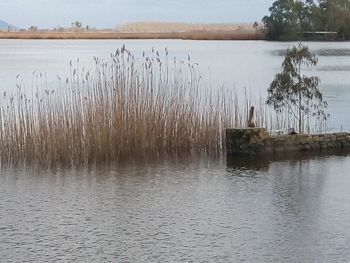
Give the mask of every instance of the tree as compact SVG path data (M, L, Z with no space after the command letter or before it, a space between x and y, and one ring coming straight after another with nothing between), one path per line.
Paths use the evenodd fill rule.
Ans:
M285 112L293 117L297 121L299 133L304 132L303 126L306 117L323 118L325 121L329 116L325 111L327 107L327 102L323 100L322 94L318 88L319 78L315 76L306 76L301 73L303 67L308 67L316 66L318 61L316 57L310 51L308 47L303 45L300 43L299 45L287 50L285 58L282 64L282 72L275 75L275 77L268 89L268 95L266 103L274 107L275 111L280 112Z
M71 25L72 28L81 29L82 27L82 23L79 21L74 21L76 22L72 22Z
M273 40L292 40L301 39L303 35L302 33L308 31L321 31L338 32L338 38L344 40L350 39L350 0L320 0L316 1L312 0L276 0L269 9L270 15L266 16L262 19L265 29L267 37Z
M36 26L30 26L28 30L31 31L37 31L38 29L38 27Z
M77 28L81 28L82 27L82 23L80 21L76 21L75 24L76 29Z
M328 30L338 32L338 38L343 40L350 39L350 0L322 0L322 5L325 11L325 20Z
M296 5L294 0L276 0L269 9L270 12L270 16L265 16L262 20L263 24L264 24L267 36L269 39L278 40L287 40L296 39L299 28L300 20L298 12L296 10Z
M253 25L253 28L255 31L257 33L259 26L258 22L256 20Z

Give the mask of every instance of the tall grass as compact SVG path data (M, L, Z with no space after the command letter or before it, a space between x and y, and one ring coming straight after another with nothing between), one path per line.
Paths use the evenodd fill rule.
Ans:
M245 126L251 102L247 94L242 102L233 90L226 88L213 89L203 88L196 67L189 57L184 61L169 57L167 49L161 55L154 49L148 57L145 53L141 58L136 58L124 46L113 54L107 62L95 57L95 69L87 70L71 63L70 75L65 81L59 78L57 88L50 89L43 76L36 76L33 87L26 91L25 85L17 85L16 93L4 93L0 102L0 158L2 163L32 162L70 164L79 164L127 159L135 159L156 158L166 156L201 154L218 155L224 151L225 129L229 127ZM258 126L271 127L272 119L261 102L257 108L255 121Z

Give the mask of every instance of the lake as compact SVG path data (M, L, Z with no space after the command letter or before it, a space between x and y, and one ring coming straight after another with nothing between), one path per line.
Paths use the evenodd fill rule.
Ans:
M71 169L60 168L44 169L35 166L27 167L2 167L0 178L0 262L244 262L350 262L350 157L345 154L333 155L288 157L271 160L214 160L205 158L182 160L161 160L145 163L124 163L117 165L95 166ZM241 93L245 88L254 95L265 96L267 88L273 77L280 69L284 50L296 43L285 43L258 41L208 41L86 40L71 41L31 40L0 40L0 90L14 90L18 73L27 87L31 87L33 71L46 73L48 85L57 85L56 75L63 76L68 75L70 59L74 63L79 58L81 67L92 68L94 55L108 60L109 54L124 44L135 54L141 56L143 51L149 52L154 47L163 52L165 47L169 48L170 55L185 59L189 53L192 61L199 63L198 70L203 76L202 85L214 88L223 85L233 87ZM350 42L313 42L307 44L319 56L319 65L311 73L321 77L321 88L329 105L331 116L328 126L330 130L350 130L350 121L348 117L350 96Z

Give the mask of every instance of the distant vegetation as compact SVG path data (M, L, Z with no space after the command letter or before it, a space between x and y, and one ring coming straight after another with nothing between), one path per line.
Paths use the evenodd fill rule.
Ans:
M178 23L142 22L131 23L119 26L113 29L97 29L92 26L86 25L79 21L72 21L68 27L57 26L51 29L39 28L34 24L28 28L4 28L0 34L0 39L178 39L201 40L258 40L265 39L265 35L262 31L262 25L258 23L235 24L231 23L223 24L200 24Z
M269 9L270 15L264 17L262 21L263 21L268 39L273 40L293 40L302 39L305 37L304 33L312 31L335 32L336 34L336 38L340 40L350 40L350 0L317 0L319 1L309 0L302 1L296 0L276 0Z
M158 33L181 32L198 31L222 31L245 32L253 32L259 28L259 24L253 25L253 23L248 23L242 24L232 23L202 24L180 23L173 23L151 22L136 22L134 23L130 23L123 25L117 27L116 30L122 32L147 33L155 32Z

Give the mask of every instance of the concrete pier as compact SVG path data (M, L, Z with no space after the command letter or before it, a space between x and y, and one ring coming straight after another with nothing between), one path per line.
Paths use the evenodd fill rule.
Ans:
M343 132L324 134L307 134L285 135L270 135L265 128L235 128L235 129L226 129L226 146L228 155L274 155L279 153L300 152L314 152L337 151L346 149L350 149L350 133Z

